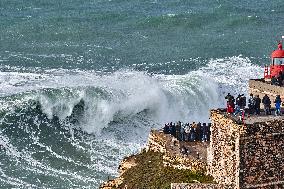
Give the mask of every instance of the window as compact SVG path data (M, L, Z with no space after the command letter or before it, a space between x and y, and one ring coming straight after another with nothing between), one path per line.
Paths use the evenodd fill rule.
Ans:
M284 64L284 58L274 58L274 65L280 65Z

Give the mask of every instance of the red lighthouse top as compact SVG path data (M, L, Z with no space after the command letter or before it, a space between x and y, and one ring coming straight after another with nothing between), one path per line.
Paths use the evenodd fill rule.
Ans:
M271 55L271 62L270 66L267 66L265 67L264 76L265 79L269 79L269 80L275 77L276 78L277 78L282 74L284 73L284 51L282 46L282 42L279 42L278 45L278 49L273 51Z
M280 41L278 44L278 49L272 52L271 57L272 59L277 58L284 58L284 50L282 48L282 44Z

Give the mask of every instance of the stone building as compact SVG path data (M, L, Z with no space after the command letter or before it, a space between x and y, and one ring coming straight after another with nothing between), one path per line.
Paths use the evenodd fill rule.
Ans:
M211 133L211 141L208 150L208 173L214 177L217 183L228 185L231 188L284 188L284 117L264 116L251 117L244 121L244 123L240 123L225 113L219 110L212 110L211 113L212 126Z

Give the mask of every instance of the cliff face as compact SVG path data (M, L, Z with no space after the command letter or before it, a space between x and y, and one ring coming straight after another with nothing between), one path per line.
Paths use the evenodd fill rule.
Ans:
M127 188L126 182L127 183L133 184L132 178L141 179L141 182L146 182L145 179L150 178L155 178L161 182L165 182L168 178L168 181L173 180L172 182L177 182L184 180L184 182L212 182L212 178L201 174L206 172L207 167L206 161L201 161L193 157L184 156L180 154L180 143L174 138L161 132L152 130L149 136L147 147L141 153L125 158L121 163L119 167L119 177L116 179L107 181L101 185L100 189L121 188ZM149 177L143 179L142 177L149 174ZM151 186L147 186L141 188L151 188ZM165 189L166 188L169 188L170 183L167 187L165 183ZM157 185L161 185L162 183L157 183ZM139 178L138 174L142 173ZM129 174L131 177L129 180Z

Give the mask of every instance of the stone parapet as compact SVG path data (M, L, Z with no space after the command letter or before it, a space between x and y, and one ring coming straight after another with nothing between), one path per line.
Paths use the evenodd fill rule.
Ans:
M263 81L265 80L259 79L253 79L249 80L249 93L254 95L259 95L260 99L261 97L261 100L266 93L269 97L272 103L271 106L274 107L274 103L273 103L276 97L276 95L280 95L283 100L284 96L284 87L276 86L277 85L272 85L269 83ZM261 102L261 108L263 108L263 104Z
M262 93L267 94L271 96L276 97L276 95L281 95L279 96L284 97L284 87L276 86L277 85L272 85L263 81L264 80L258 79L253 79L249 80L249 89L253 94L253 91Z
M152 150L150 151L165 153L167 152L167 146L173 146L174 144L168 144L172 142L173 143L175 142L176 147L177 146L179 145L177 140L175 141L172 141L171 137L167 135L163 134L164 133L157 130L151 130L151 131L148 137L148 142L146 148L147 151Z
M168 134L164 134L162 131L152 130L149 135L146 150L151 150L157 152L164 153L163 157L164 165L167 166L173 167L179 169L187 169L193 171L206 172L207 167L207 163L191 156L185 156L180 154L180 142L175 138Z
M237 179L239 174L238 170L239 164L239 139L241 131L242 126L238 124L232 119L225 114L218 110L211 110L211 119L212 123L211 130L211 138L209 147L208 152L208 174L212 175L217 183L222 184L228 185L232 188L237 188L239 184Z
M199 183L194 184L190 183L192 184L184 183L175 183L171 184L171 189L229 189L229 187L221 184L207 184L203 183L205 184Z

